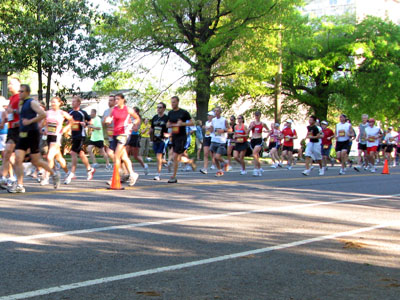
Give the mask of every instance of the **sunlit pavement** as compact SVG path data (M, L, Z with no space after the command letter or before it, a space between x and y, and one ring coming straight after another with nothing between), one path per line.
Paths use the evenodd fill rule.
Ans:
M266 168L262 177L253 177L250 169L249 174L241 176L237 168L216 179L214 171L206 175L196 172L179 172L177 184L167 184L169 174L163 173L161 181L154 181L154 168L147 177L138 169L141 175L136 185L121 191L108 191L106 181L110 179L112 173L98 168L93 181L85 181L86 173L80 168L77 179L55 191L51 186L42 187L31 179L26 179L26 194L9 194L4 190L0 196L0 299L23 299L31 297L40 299L400 299L400 217L400 169L393 168L390 175L380 175L381 169L375 174L350 170L343 176L338 175L338 168L331 168L321 178L316 169L307 177L301 174L301 165L291 170Z

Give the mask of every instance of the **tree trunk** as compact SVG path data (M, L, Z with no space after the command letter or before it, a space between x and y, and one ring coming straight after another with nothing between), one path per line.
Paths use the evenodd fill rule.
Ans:
M274 111L274 115L275 123L281 123L281 118L282 96L282 74L283 70L282 61L282 25L279 25L278 37L279 43L279 55L278 70L275 79L275 84Z
M201 69L196 70L196 86L195 84L196 102L197 115L196 117L204 122L207 120L208 109L211 92L211 85L212 81L211 72L211 67L206 67Z
M47 79L46 96L46 110L48 110L50 105L51 89L51 83L52 73L52 69L50 68L47 73Z
M37 66L38 84L38 100L40 103L43 99L43 89L42 72L42 62L40 53L39 53L37 61Z
M328 101L324 98L320 98L320 100L318 104L317 105L313 105L312 108L316 117L321 121L323 120L327 120L328 108Z

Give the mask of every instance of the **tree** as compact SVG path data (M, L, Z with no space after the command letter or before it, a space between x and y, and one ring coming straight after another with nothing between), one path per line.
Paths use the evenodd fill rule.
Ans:
M18 0L7 6L1 18L7 26L0 27L3 37L15 41L14 50L17 54L12 57L14 61L34 69L38 75L39 86L38 95L39 100L43 100L43 83L42 74L46 73L47 81L46 104L49 105L52 77L55 73L59 75L70 70L83 77L94 77L102 71L108 71L108 66L97 63L102 54L102 46L92 34L92 30L94 23L99 21L99 16L95 11L93 5L86 0ZM13 65L9 63L7 67L12 69Z
M200 119L206 120L212 84L216 78L228 75L219 72L219 63L222 58L229 55L232 45L238 40L252 32L261 20L274 22L277 17L299 1L287 0L190 0L185 1L177 0L131 0L122 2L119 11L115 16L114 21L103 24L100 32L106 35L106 40L112 50L118 52L118 56L126 57L134 52L157 53L164 55L175 54L190 66L191 70L190 76L194 78L193 87L196 94L196 100L197 114Z

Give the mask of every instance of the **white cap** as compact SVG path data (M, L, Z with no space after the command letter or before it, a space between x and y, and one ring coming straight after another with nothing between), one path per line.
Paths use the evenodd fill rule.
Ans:
M216 116L215 115L214 111L210 111L209 113L208 111L208 115L212 116Z
M294 122L291 120L287 120L286 123L288 123L292 124Z

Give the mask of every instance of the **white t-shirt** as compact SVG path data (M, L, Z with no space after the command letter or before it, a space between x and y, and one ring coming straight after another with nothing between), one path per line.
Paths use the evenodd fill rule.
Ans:
M349 140L350 138L349 136L351 124L347 123L339 123L336 125L337 137L338 135L337 140L339 142L344 142Z
M367 147L370 147L379 146L379 140L380 128L375 126L373 127L368 126L365 130L367 141Z
M222 129L227 130L226 125L226 119L222 117L219 118L215 117L212 121L212 125L214 129L214 134L211 139L211 142L220 143L226 143L226 133L221 134L217 133L218 128L219 129Z
M210 121L206 121L205 126L205 137L211 137L215 134L214 133L210 131L210 127L212 126L212 122Z
M391 133L387 133L385 137L386 144L391 145L396 145L396 138L398 135L397 133L389 132Z

